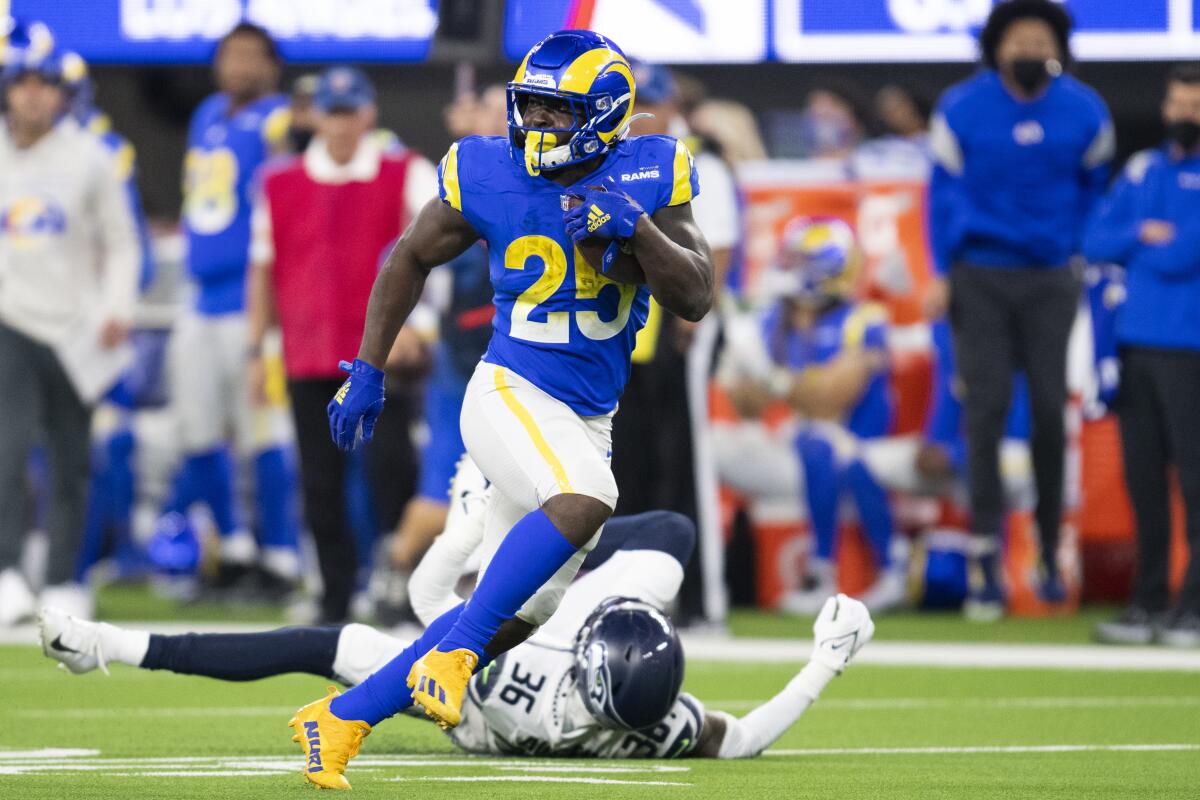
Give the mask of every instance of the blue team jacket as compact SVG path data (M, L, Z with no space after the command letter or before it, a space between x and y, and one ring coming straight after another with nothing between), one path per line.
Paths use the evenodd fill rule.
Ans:
M1173 157L1166 148L1135 154L1108 195L1099 204L1088 225L1083 243L1085 256L1091 261L1116 263L1126 266L1126 295L1124 304L1116 312L1116 342L1147 347L1200 351L1200 153L1182 159ZM1141 223L1151 218L1173 222L1177 234L1172 242L1159 245L1141 244L1138 234Z
M935 265L941 274L957 261L991 267L1062 266L1077 252L1085 219L1106 185L1114 145L1113 126L1103 100L1089 87L1066 75L1056 78L1039 98L1026 102L1012 97L994 70L985 70L944 92L931 124L930 146L936 159L930 185L929 226Z

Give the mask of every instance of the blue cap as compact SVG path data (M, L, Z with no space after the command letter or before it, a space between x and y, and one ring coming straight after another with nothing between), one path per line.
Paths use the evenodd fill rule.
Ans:
M633 71L636 87L636 100L653 105L664 103L677 99L679 93L677 84L669 69L665 66L638 62L633 65Z
M321 74L314 96L314 104L319 110L327 112L333 109L344 109L357 110L375 102L375 90L369 78L358 68L342 65L329 68Z

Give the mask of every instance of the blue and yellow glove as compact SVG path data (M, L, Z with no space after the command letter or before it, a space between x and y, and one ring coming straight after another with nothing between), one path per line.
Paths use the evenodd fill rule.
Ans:
M580 190L573 190L569 193L583 202L579 205L567 210L564 217L568 234L576 242L592 237L614 240L628 239L633 236L639 219L644 212L641 206L627 194L620 191L610 175L598 186L588 186Z
M327 406L330 428L333 440L340 449L346 451L353 450L359 441L368 442L372 439L375 424L384 404L384 373L372 365L356 358L352 364L345 361L339 362L339 368L350 374Z

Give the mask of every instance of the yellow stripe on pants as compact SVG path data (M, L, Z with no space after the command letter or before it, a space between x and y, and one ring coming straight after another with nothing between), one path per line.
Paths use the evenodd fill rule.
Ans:
M521 404L505 381L504 368L497 366L494 372L494 382L506 405L522 425L542 457L551 468L559 488L564 493L574 493L564 468L552 450L526 408Z

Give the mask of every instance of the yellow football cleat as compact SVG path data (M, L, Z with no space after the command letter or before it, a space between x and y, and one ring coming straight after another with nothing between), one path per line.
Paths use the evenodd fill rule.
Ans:
M336 687L330 686L326 697L300 708L287 725L297 731L291 740L299 743L306 756L306 763L302 771L306 780L319 788L338 789L350 789L351 785L344 775L348 760L357 755L362 741L371 731L371 726L364 722L343 720L334 715L330 710L330 702L340 694Z
M457 726L461 720L461 707L468 683L478 662L478 655L467 649L458 649L448 652L442 652L434 648L414 664L407 679L407 684L413 691L413 700L424 708L425 713L444 730Z

